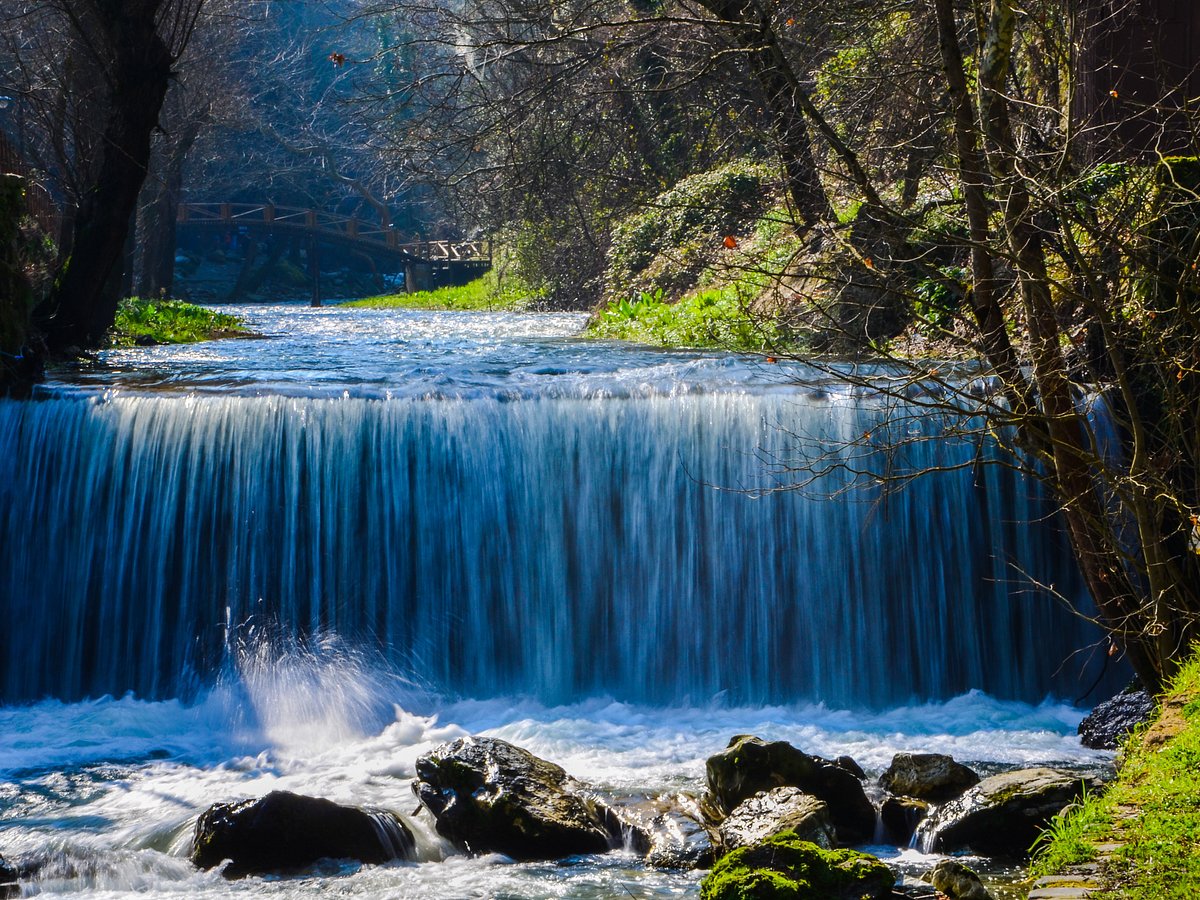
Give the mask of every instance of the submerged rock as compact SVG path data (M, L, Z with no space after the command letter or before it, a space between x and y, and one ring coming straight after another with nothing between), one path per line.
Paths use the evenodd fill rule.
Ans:
M1078 727L1078 733L1084 746L1094 749L1114 750L1118 748L1122 739L1140 725L1151 720L1155 706L1153 699L1144 689L1124 692L1099 704L1083 719Z
M794 833L784 832L751 846L739 849L723 857L701 883L701 900L770 900L777 897L792 900L882 900L890 896L895 879L890 869L876 858L849 850L827 850L800 840Z
M934 888L952 900L993 900L992 895L987 891L978 875L969 868L953 860L947 859L938 862L929 874L928 879Z
M880 778L880 785L891 793L931 801L942 802L960 795L980 781L979 776L972 770L956 761L948 755L932 753L902 753L895 754L889 767Z
M792 832L801 840L829 849L836 843L836 834L826 803L793 787L780 787L767 792L761 792L739 804L719 826L721 848L725 852L752 845L778 833Z
M573 855L602 853L626 843L626 830L611 808L579 792L579 787L562 768L503 740L468 736L454 741L418 758L416 765L418 780L412 785L422 804L434 815L438 833L471 854L498 852L519 860L555 859ZM631 842L647 846L645 834L629 835Z
M883 801L880 812L880 819L889 838L898 846L908 845L920 824L928 815L929 804L921 800L907 797L890 797Z
M1053 816L1078 798L1082 792L1096 787L1094 780L1078 773L1042 767L1012 771L984 779L960 797L938 808L920 827L922 844L937 852L949 852L969 848L984 855L1024 858L1040 832Z
M197 866L208 870L226 860L231 861L223 873L228 877L288 872L306 868L321 859L349 859L372 864L413 857L414 841L406 826L392 813L341 806L328 800L277 791L258 799L213 805L197 821L190 860Z
M805 753L785 742L766 742L757 737L742 735L732 738L726 750L709 758L706 764L708 795L707 799L715 818L727 816L740 804L757 793L779 787L795 787L827 803L839 844L854 844L869 841L873 835L875 824L875 811L856 776L837 764Z

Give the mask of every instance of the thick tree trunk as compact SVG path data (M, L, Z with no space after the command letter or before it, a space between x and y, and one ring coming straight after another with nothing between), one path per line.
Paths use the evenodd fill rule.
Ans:
M172 54L158 33L155 13L163 0L88 3L78 0L77 21L96 22L93 46L102 41L111 58L108 67L110 80L109 117L104 133L100 161L92 187L81 200L75 219L70 253L38 315L51 354L99 346L115 318L117 297L104 287L123 263L125 244L131 220L147 170L153 133L171 76Z

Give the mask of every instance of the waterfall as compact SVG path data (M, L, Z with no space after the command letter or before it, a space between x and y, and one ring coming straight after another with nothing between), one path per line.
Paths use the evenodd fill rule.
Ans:
M778 464L817 442L842 462L840 446L877 426L882 412L869 402L836 392L777 391L760 394L702 393L671 397L413 400L145 396L67 397L0 404L0 594L4 611L0 695L8 702L134 692L145 697L182 696L215 676L232 645L255 631L329 636L384 654L393 668L441 693L478 697L529 693L549 703L600 695L647 703L824 701L831 705L881 706L980 689L1001 697L1037 700L1050 691L1072 698L1087 681L1070 655L1098 636L1033 583L1053 585L1070 599L1083 596L1068 550L1036 488L1002 466L965 465L994 452L969 440L921 440L903 448L903 465L947 468L894 492L877 485L838 493L851 479L836 467L808 491L762 491L792 478Z

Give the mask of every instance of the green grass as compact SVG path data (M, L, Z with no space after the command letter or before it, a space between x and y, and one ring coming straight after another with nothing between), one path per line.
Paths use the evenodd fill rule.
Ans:
M1164 721L1178 731L1164 743L1148 747L1139 733L1128 742L1118 780L1101 796L1091 796L1053 824L1048 838L1039 845L1031 870L1034 875L1062 872L1068 866L1096 858L1096 843L1120 843L1104 870L1113 891L1098 896L1134 900L1181 900L1200 896L1200 657L1195 657L1184 667L1164 699Z
M530 288L520 279L510 274L502 278L495 269L482 277L462 286L440 288L433 290L371 297L342 304L349 307L417 309L426 310L500 310L517 311L526 309L540 298L539 292Z
M663 346L755 352L779 351L787 348L793 340L778 323L750 314L748 299L737 285L700 290L675 303L664 302L660 296L643 295L634 301L622 300L611 303L598 313L588 326L587 336L600 339L616 339Z
M142 345L191 343L219 338L250 334L241 318L177 300L149 300L138 298L127 298L119 305L115 323L110 333L110 344L115 347Z

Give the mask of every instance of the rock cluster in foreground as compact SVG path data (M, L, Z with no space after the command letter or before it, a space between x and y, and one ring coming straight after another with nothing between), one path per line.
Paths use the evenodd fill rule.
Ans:
M704 900L789 897L795 900L852 900L932 896L929 884L897 884L894 874L876 858L844 849L873 839L878 815L864 788L865 775L852 759L831 761L807 754L788 743L741 734L706 762L706 793L699 799L681 793L614 803L558 766L504 740L481 737L460 738L419 757L413 789L438 834L460 851L474 855L500 853L516 860L549 860L621 850L641 854L648 865L687 869L714 866L701 885ZM983 779L947 755L900 753L879 779L883 797L879 817L899 844L916 834L924 846L945 853L966 849L992 856L1023 857L1039 830L1091 782L1072 773L1046 768L1013 771ZM415 839L395 813L341 806L325 800L276 791L260 799L213 805L197 821L192 858L197 867L211 868L227 861L225 876L299 872L326 858L375 864L415 858ZM987 894L972 872L949 862L931 873L938 890L957 900L986 900Z

